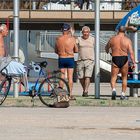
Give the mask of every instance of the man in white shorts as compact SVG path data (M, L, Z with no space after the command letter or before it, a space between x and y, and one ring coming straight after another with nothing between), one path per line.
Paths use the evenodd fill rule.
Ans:
M90 34L90 28L88 26L84 26L82 29L82 35L80 38L79 36L77 40L78 46L78 56L77 67L78 77L82 86L83 90L83 94L82 95L83 97L87 97L88 95L88 90L90 83L90 79L92 76L94 64L94 49L95 41L94 36L93 38Z

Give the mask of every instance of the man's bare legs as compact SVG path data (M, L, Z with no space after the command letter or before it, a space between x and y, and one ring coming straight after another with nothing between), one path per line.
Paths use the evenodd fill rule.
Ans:
M112 95L112 99L115 99L116 94L115 96L116 92L116 85L117 75L119 72L119 70L122 76L122 91L121 96L125 98L125 94L127 86L127 82L128 68L128 62L120 69L114 65L112 65L111 81Z
M72 68L68 68L67 71L68 82L70 90L70 95L72 98L72 94L73 82L73 73L74 69Z
M88 90L90 83L90 78L88 77L84 77L86 78L80 79L81 86L82 84L83 92L83 96L86 95L84 96L88 96Z
M73 73L74 69L72 68L66 68L68 69L64 68L59 70L62 72L61 77L61 78L65 79L65 73L67 72L68 83L70 90L70 96L72 99L72 95L73 81ZM62 87L63 89L63 83L60 82L59 84L61 88Z
M128 61L121 69L120 71L122 75L122 94L121 92L122 96L125 96L125 94L127 86L127 82L128 68Z
M65 75L66 69L64 68L62 68L60 69L61 73L61 78L64 79L65 79ZM63 88L64 84L61 80L59 83L59 87Z
M119 72L119 68L112 64L111 77L111 81L112 95L112 100L115 100L116 98L116 84L117 76Z
M111 86L112 90L115 89L116 89L116 84L117 76L119 72L119 68L113 65L112 64L112 68L111 72L112 70L111 75Z

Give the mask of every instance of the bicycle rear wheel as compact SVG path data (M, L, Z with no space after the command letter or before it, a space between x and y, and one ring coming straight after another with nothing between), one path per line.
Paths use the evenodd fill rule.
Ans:
M11 84L11 79L9 79L5 78L2 82L1 80L0 89L0 105L4 102L9 92Z
M48 106L53 105L56 100L56 94L54 92L54 88L56 88L60 87L60 82L62 86L63 84L63 89L65 89L68 93L69 95L70 90L67 82L63 79L59 77L57 77L53 76L55 77L50 77L44 80L41 84L39 88L38 94L39 98L44 105Z

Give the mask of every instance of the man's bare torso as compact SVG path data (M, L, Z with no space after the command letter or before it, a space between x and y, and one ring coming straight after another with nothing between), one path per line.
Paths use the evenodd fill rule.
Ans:
M67 57L74 57L74 51L75 45L76 43L74 38L69 35L63 35L59 37L58 37L56 41L56 52L59 56L60 57L66 58Z
M112 52L111 51L112 55L113 56L127 56L128 55L128 51L130 43L129 39L125 36L123 35L117 35L113 37L112 37L109 43L110 47Z
M3 37L0 36L0 56L3 57L5 56L5 52L4 43Z

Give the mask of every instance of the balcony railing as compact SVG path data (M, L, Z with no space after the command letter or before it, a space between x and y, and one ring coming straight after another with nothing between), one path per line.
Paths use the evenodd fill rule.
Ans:
M51 10L88 10L93 11L95 10L94 5L95 7L95 0L86 0L90 2L85 2L81 4L80 1L81 0L20 0L20 10L46 10L44 11ZM129 0L125 2L124 0L101 0L100 3L100 10L107 11L114 10L112 11L121 10L130 10L140 4L140 0L133 0L133 2L132 2ZM13 9L13 0L0 0L0 9L3 10L9 10Z

